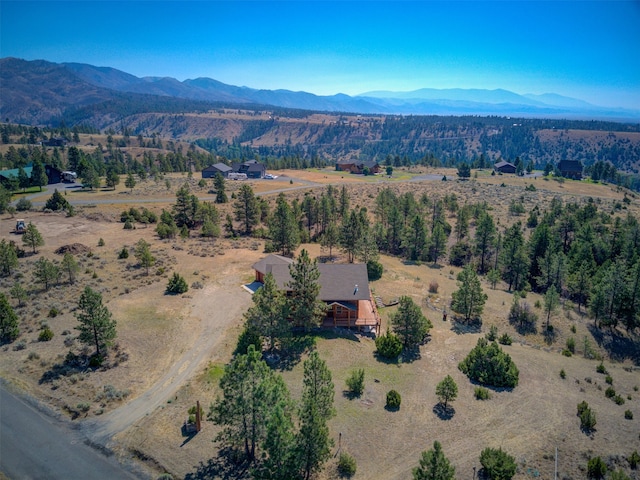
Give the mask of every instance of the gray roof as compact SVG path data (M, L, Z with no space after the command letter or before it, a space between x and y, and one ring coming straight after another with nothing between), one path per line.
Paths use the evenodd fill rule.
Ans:
M323 301L347 301L366 300L370 299L367 269L365 264L318 264L320 289L319 298ZM277 255L270 255L254 264L253 268L264 274L271 272L279 288L289 290L288 285L292 280L289 269L290 264L294 262L291 259Z
M222 173L228 172L232 171L232 168L227 165L223 163L217 163L215 164L210 166L204 169L205 171L216 170Z
M500 168L506 166L510 166L514 168L516 168L515 165L509 162L503 161L497 163L493 166L496 168Z
M256 262L252 267L253 269L263 274L270 273L274 265L285 265L288 271L288 265L293 264L293 260L287 257L282 256L274 254L272 254Z

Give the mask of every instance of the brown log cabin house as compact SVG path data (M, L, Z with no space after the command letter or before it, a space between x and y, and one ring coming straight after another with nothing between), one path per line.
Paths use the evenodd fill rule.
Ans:
M326 315L322 323L322 327L333 327L354 328L365 331L373 331L379 335L381 320L369 288L366 264L318 264L320 289L319 298L327 304ZM289 258L273 254L264 258L253 265L256 281L262 283L266 274L271 273L280 289L290 291L289 284L292 280L289 269L294 260Z

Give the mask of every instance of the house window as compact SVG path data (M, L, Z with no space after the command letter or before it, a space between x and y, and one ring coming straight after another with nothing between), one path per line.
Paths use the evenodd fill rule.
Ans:
M337 314L342 314L343 312L343 307L338 305L335 308L336 315Z

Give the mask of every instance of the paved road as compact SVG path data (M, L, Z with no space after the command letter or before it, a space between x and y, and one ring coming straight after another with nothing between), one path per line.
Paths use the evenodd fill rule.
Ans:
M66 422L61 422L43 414L20 398L9 392L0 380L0 471L12 480L51 479L79 480L96 479L133 479L140 478L140 473L136 474L121 465L112 457L108 457L84 443L79 432L72 430Z

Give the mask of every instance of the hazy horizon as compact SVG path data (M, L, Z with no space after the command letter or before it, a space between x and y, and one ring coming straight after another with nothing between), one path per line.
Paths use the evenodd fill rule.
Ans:
M539 2L519 1L390 2L296 1L272 2L140 1L30 2L0 1L0 56L57 62L75 62L115 68L137 76L169 76L181 80L208 77L228 84L261 89L303 91L320 95L346 94L355 95L378 90L405 92L424 88L503 89L523 95L553 93L582 100L598 106L640 109L640 64L634 56L640 46L640 1L594 1Z

